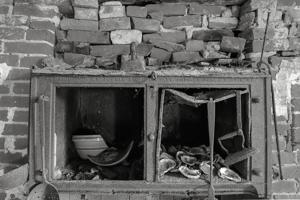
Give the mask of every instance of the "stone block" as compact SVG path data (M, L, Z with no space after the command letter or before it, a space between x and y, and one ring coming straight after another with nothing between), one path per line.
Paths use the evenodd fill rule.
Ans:
M97 8L99 7L98 0L73 0L72 2L74 7L75 6L82 7L93 8Z
M151 52L151 51L154 46L153 44L149 44L141 43L137 45L136 49L137 55L145 56L149 56Z
M163 64L156 58L148 57L147 60L147 66L152 66L159 65Z
M265 50L266 52L271 51L285 51L289 49L289 40L287 39L277 39L273 40L267 40L265 44ZM261 52L262 48L262 44L263 44L262 40L254 40L246 43L246 46L247 52Z
M289 8L287 11L287 13L290 17L292 22L295 22L300 23L300 8Z
M110 44L109 32L93 31L87 31L69 30L68 33L67 37L68 41L83 42L95 44Z
M89 55L90 53L90 45L89 43L75 42L74 43L73 52L79 54Z
M178 16L168 17L164 17L163 22L163 26L166 28L171 28L185 26L189 26L200 27L202 23L202 20L201 15L189 15L185 16Z
M292 23L290 28L289 31L289 37L300 37L300 24L294 23Z
M137 43L141 43L142 39L142 32L138 30L115 30L110 33L110 37L112 42L112 44L130 44L134 42Z
M163 19L163 13L160 11L154 11L147 14L149 15L151 19L156 19L154 20L162 21Z
M274 1L272 0L263 0L265 1L257 0L249 0L245 2L241 7L241 14L242 14L259 9L264 9L262 8L266 9L271 7L274 3Z
M159 40L172 42L177 43L181 43L185 41L186 39L186 35L184 31L178 31L174 32L162 32L151 34L144 34L143 37L143 41L145 42L149 42L151 40L155 39Z
M95 65L95 58L91 56L87 55L72 53L64 53L64 62L70 65L84 65L84 67L91 67Z
M216 59L220 59L224 58L225 59L230 57L225 54L220 52L215 51L211 51L205 50L203 51L201 51L201 53L204 59L208 61L214 59L212 60Z
M131 29L131 25L130 18L128 17L119 17L117 18L110 18L100 19L99 23L99 27L100 31L107 31L120 30L124 30Z
M277 192L275 193L295 193L297 190L297 181L293 180L277 180L279 181L274 181L272 184L272 190L275 191Z
M67 31L62 30L58 30L58 29L55 31L56 35L55 33L57 41L65 41L67 38Z
M27 42L6 42L4 45L4 52L7 53L15 53L34 54L40 54L49 55L53 55L53 47L48 44L44 43L36 42L37 43Z
M9 6L0 5L0 14L3 15L1 14L5 15L8 14L9 8Z
M292 50L300 50L300 38L289 38L289 49Z
M21 15L37 17L46 18L51 18L58 17L59 15L59 13L57 7L41 6L37 4L15 4L13 8L13 15Z
M12 40L17 40L24 39L25 35L25 30L20 28L10 27L0 27L0 37L1 39Z
M156 58L157 59L161 62L169 62L169 61L171 57L171 53L165 50L159 48L153 47L155 48L152 48L150 55L152 58Z
M191 3L190 5L189 14L195 15L196 14L201 15L216 16L220 16L223 11L226 10L226 7L224 6L206 5L197 3Z
M226 9L221 13L221 17L233 17L232 12L230 8L226 7Z
M220 47L221 43L219 42L205 42L205 48L206 50L214 52L215 51L219 51L221 49L221 45Z
M142 31L144 33L149 33L158 32L160 29L160 21L152 19L135 18L132 18L133 28Z
M92 56L109 57L113 57L121 55L128 55L130 52L130 45L97 45L95 46L91 46L91 54Z
M118 60L117 57L97 57L96 60L96 65L102 68L109 69L117 69Z
M99 15L100 19L107 18L121 17L125 17L126 15L125 8L124 6L114 5L102 5L101 7L100 5Z
M141 71L145 70L145 66L146 66L145 60L143 56L138 56L133 60L131 59L131 55L122 55L121 58L121 70L126 71Z
M98 18L98 9L86 8L74 7L74 17L75 19L92 20L96 20L97 22Z
M232 37L230 37L226 36L222 38L221 45L221 51L232 53L241 53L244 49L246 41L244 38Z
M296 153L292 152L282 151L280 152L281 158L281 163L284 164L296 164ZM278 165L278 161L277 152L272 152L272 161L273 165Z
M154 46L159 48L162 49L167 50L165 51L172 52L182 51L186 48L185 47L184 45L171 42L160 40L150 40L150 43L154 45Z
M241 31L247 30L248 29L252 27L253 27L253 26L255 22L255 16L256 18L255 12L248 12L250 13L246 13L241 16L239 21L237 29Z
M196 40L211 41L221 41L222 37L225 36L229 36L233 37L234 35L234 33L230 30L201 30L197 31L194 31L192 37L192 39Z
M237 17L237 19L240 15L240 6L233 5L232 7L231 5L231 9L232 15L233 17Z
M205 46L203 41L201 40L188 40L186 43L186 51L193 51L195 52L204 50Z
M263 40L265 32L265 29L263 28L251 28L244 31L239 34L239 37L241 37L247 40ZM273 39L275 35L275 30L273 28L269 28L267 33L266 37L269 41L269 39Z
M237 27L238 23L238 19L234 17L209 17L209 25L208 23L209 28L216 29L235 29Z
M60 28L63 30L82 30L97 31L98 29L98 23L97 21L87 20L79 20L67 18L63 18L60 23Z
M296 98L294 97L300 97L300 84L292 84L291 87L291 93L292 97Z
M155 12L153 11L158 11L162 12L164 16L172 16L185 15L186 13L186 6L184 4L176 3L164 3L162 4L150 4L146 5L146 7L148 11L148 13Z
M98 1L103 3L101 4L104 6L122 6L122 2L120 1L111 1L100 0Z
M146 7L136 6L127 6L126 11L128 17L135 17L146 18L147 14L147 9Z
M65 52L72 52L74 47L73 44L73 42L67 41L59 41L55 46L55 51L58 52L62 53Z
M39 29L48 30L55 31L56 29L55 24L53 22L49 21L45 20L47 21L35 20L31 20L29 26L30 28L35 29Z
M198 62L204 59L200 56L199 52L191 52L183 51L181 52L174 52L172 55L172 61L175 63L193 63Z

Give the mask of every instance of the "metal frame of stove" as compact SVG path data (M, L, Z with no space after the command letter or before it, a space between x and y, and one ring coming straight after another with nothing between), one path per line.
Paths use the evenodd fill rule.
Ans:
M241 184L214 185L215 195L237 195L241 194L258 195L259 198L271 198L271 182L272 178L271 161L271 103L270 88L271 80L270 76L261 73L231 74L208 74L193 76L161 76L137 75L128 74L122 75L106 75L102 76L94 75L55 74L41 71L37 71L32 74L31 84L30 149L30 180L34 181L36 171L41 169L41 157L39 139L40 122L38 117L40 113L39 104L36 100L42 95L50 96L50 101L46 103L46 144L45 149L47 157L46 160L46 166L49 171L48 180L56 186L62 196L71 199L80 199L83 195L92 196L96 194L100 195L115 195L115 199L124 199L123 194L140 194L152 197L150 199L164 199L159 197L160 195L207 196L209 185L200 185L196 182L172 183L166 183L156 182L156 152L158 137L159 93L159 89L168 88L243 88L248 89L251 95L252 102L251 109L251 116L257 116L252 118L250 135L251 139L251 145L258 149L258 153L254 155L251 161L251 169L255 168L262 169L262 177L250 176L250 182ZM53 180L53 155L53 133L55 125L55 121L53 118L55 110L55 96L57 87L103 87L144 88L145 105L144 122L144 136L145 146L144 153L145 157L144 162L144 180L140 181L69 181Z

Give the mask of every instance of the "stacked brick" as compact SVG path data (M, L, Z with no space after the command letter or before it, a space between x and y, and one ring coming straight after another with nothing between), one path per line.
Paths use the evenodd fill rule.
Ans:
M299 32L300 24L300 0L247 0L241 7L238 28L241 32L238 36L247 39L245 50L245 57L257 62L252 66L256 67L256 64L260 57L267 17L267 13L270 12L270 20L263 60L271 65L273 72L273 83L275 88L275 92L279 137L279 142L281 153L283 176L283 180L279 180L278 175L278 164L275 140L275 136L273 135L273 149L272 153L273 167L273 199L300 199L299 187L300 169L300 130L300 113L299 115L300 84L299 80L300 74L300 53L300 36Z
M220 6L204 5L197 3L176 3L148 4L144 6L137 6L133 5L125 6L116 1L106 2L99 5L97 0L90 1L86 1L73 0L74 14L74 18L63 18L60 25L59 35L57 36L58 42L56 46L56 53L62 54L66 63L74 65L85 63L87 65L95 65L107 68L118 68L118 57L130 55L130 44L134 42L138 44L136 50L139 57L146 60L148 65L159 65L165 63L190 63L215 59L237 57L242 54L246 40L242 38L234 37L234 31L238 24L238 18L239 6Z
M45 6L38 6L33 4L23 3L23 1L3 0L0 3L0 82L0 172L0 176L11 169L28 162L27 147L28 149L28 123L29 89L30 67L39 64L41 58L49 55L53 55L55 40L55 23L58 24L58 8L55 6L43 5ZM0 199L5 199L5 193L0 190ZM19 196L15 195L16 199Z

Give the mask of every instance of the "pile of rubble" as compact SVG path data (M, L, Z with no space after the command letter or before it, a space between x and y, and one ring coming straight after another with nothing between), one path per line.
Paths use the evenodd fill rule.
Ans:
M174 3L148 4L143 6L131 5L124 6L121 2L115 1L111 1L105 2L99 5L98 0L73 0L74 18L68 18L64 17L61 21L60 28L57 32L57 43L56 48L57 56L62 56L65 62L72 65L78 65L84 62L86 65L95 66L111 69L119 69L121 61L125 62L131 59L128 55L130 54L130 43L137 43L136 49L137 59L144 61L149 66L174 63L189 63L208 62L213 60L224 59L237 58L241 60L244 58L243 52L246 41L244 38L236 37L234 32L238 26L239 22L238 18L239 14L240 6L235 5L225 6L207 5L196 3Z

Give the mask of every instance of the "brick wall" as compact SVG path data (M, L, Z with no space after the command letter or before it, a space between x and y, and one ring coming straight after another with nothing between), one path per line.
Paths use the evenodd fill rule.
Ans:
M89 55L98 67L109 68L117 68L119 63L115 56L128 55L129 51L128 44L134 40L139 40L139 54L146 60L148 65L163 63L223 57L228 58L243 56L247 59L258 61L260 54L267 12L271 10L271 20L264 60L270 63L273 69L280 138L280 144L283 166L284 180L278 180L278 171L275 141L273 146L274 178L273 185L274 199L300 199L300 63L300 0L249 0L241 6L205 6L184 4L152 5L137 7L133 5L115 5L114 9L120 9L118 18L111 18L110 13L105 11L105 7L112 7L108 4L101 8L97 0L92 1L74 0L74 9L68 0L0 0L0 7L0 175L28 161L27 145L28 135L28 106L30 66L40 64L41 58L51 55L62 58L70 64L77 64L88 59L81 59ZM222 37L207 40L208 36L220 30L224 35L224 28L227 35L243 38L247 40L243 54L238 49L238 54L234 54L234 49L221 50L221 43ZM0 191L0 199L24 199L23 189L21 187L10 191ZM137 37L121 37L128 33ZM96 32L100 23L100 30L107 32ZM122 39L114 38L114 34L119 35ZM90 35L82 38L82 33ZM91 12L84 10L89 8ZM97 16L100 10L100 18Z

